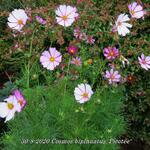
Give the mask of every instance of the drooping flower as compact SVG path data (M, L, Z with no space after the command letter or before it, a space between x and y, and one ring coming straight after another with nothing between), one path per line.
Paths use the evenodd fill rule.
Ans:
M129 29L127 29L132 27L133 26L125 21L129 21L131 19L127 16L129 15L124 14L120 14L118 17L117 21L115 22L115 26L113 28L114 31L118 31L118 34L124 36L129 33L130 33Z
M79 39L84 41L88 38L87 37L86 33L82 32L81 33L79 37Z
M47 68L49 70L54 70L56 66L58 66L62 60L62 56L60 52L55 49L57 48L49 48L49 51L44 51L41 56L40 59L40 61L44 68Z
M7 99L3 100L7 102L0 102L0 117L2 118L6 118L5 121L6 122L12 119L13 117L14 119L15 113L16 112L20 112L21 111L21 107L17 100L15 96L11 95L11 97L10 95Z
M108 80L109 82L109 84L111 84L115 83L120 82L121 76L118 72L119 71L114 71L112 68L109 72L107 69L105 76Z
M77 4L79 4L85 1L83 0L77 0Z
M73 33L76 39L82 40L84 40L82 41L87 40L87 36L86 33L82 32L79 28L75 28L77 29L74 29L74 33Z
M78 49L76 46L70 45L68 48L68 50L69 54L74 55L77 53Z
M77 58L73 58L71 62L71 64L73 64L77 66L81 66L82 62L81 63L81 58L79 57L75 57Z
M21 110L25 107L27 102L22 93L17 89L13 91L13 94L16 98L21 107Z
M74 29L74 34L75 38L79 38L81 34L81 30L79 28L75 28L77 29Z
M92 65L93 64L93 60L92 59L88 59L87 62L88 65Z
M122 55L120 55L120 59L123 65L124 68L126 63L128 66L130 64L128 60L129 59L127 59Z
M26 23L28 19L28 17L24 10L22 9L16 9L10 13L8 19L8 26L14 30L21 31L21 30Z
M128 7L131 17L134 18L138 19L143 17L145 13L145 10L144 12L143 7L136 2L134 2L130 4L129 3Z
M46 19L45 21L42 17L39 16L34 17L36 18L37 22L38 22L43 25L47 24L46 23Z
M108 60L112 60L119 56L119 50L115 47L106 47L108 48L104 48L104 55Z
M90 100L90 99L93 94L93 92L90 85L88 84L82 84L84 83L80 84L79 83L78 87L75 88L74 92L75 100L76 98L77 102L82 103L84 103Z
M77 12L77 11L76 7L68 6L64 5L60 5L56 10L55 12L57 16L56 17L57 23L60 25L67 27L72 25L72 24L79 15Z
M94 44L95 40L93 37L94 36L91 36L87 35L86 38L86 43L90 44Z
M150 68L150 56L144 56L144 54L142 54L141 57L138 57L139 62L142 68L146 69L144 70L149 70Z
M112 63L109 63L108 65L111 69L115 69L116 68L116 64Z

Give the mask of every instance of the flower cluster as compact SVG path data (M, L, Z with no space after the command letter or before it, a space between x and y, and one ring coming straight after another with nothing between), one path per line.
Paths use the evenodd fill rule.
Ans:
M114 32L118 31L118 34L124 36L126 36L126 34L130 33L129 27L130 28L132 28L132 25L126 22L129 21L130 21L130 19L128 15L123 13L119 15L116 22L115 21L115 25L113 27L112 31ZM145 10L144 12L143 7L136 2L134 2L128 5L129 12L132 18L140 19L141 18L145 15Z
M95 43L95 38L94 40L93 36L89 35L85 35L87 34L83 32L78 28L74 29L74 34L75 38L81 40L86 41L86 43L91 44L91 45Z
M1 102L0 105L0 117L2 118L6 118L5 121L6 122L12 119L13 118L14 118L16 112L21 112L25 106L26 104L26 100L22 94L19 90L15 90L12 95L11 94L8 98L4 99L4 102Z

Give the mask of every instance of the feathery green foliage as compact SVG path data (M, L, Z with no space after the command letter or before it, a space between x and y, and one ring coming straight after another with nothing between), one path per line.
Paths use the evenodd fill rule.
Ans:
M72 95L73 93L67 91L64 93L65 86L64 81L60 81L59 84L52 85L46 86L40 86L35 88L29 89L24 90L24 94L28 100L28 103L24 111L16 116L15 120L8 123L8 126L10 130L3 138L4 145L6 150L29 149L36 149L38 150L46 148L47 149L62 150L71 149L75 150L86 149L91 149L114 150L118 149L118 144L108 144L109 140L118 138L124 131L125 124L122 116L120 115L123 97L123 88L117 88L99 87L92 98L89 102L83 105L77 103ZM50 144L35 144L35 140L32 145L32 140L45 139L50 139L51 143L55 138L61 140L65 139L72 140L78 139L79 140L93 140L97 139L102 140L106 140L107 144L72 144L68 145L66 144L62 145L49 143ZM27 144L22 144L23 140L28 140L29 140Z

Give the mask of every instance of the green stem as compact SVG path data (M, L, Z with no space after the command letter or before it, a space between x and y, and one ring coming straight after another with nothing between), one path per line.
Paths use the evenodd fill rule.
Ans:
M31 41L30 40L30 45L29 58L27 66L27 88L31 87L30 86L30 59L32 55L33 44L33 40L35 31L35 29L32 34Z
M67 86L68 77L70 65L70 59L69 57L68 65L66 78L64 91L64 95L65 95ZM64 96L63 95L63 97L64 97Z

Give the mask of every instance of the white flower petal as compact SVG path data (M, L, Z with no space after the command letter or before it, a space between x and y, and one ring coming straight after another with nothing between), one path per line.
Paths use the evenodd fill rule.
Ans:
M78 88L83 92L85 92L85 87L83 83L79 85L78 84Z
M76 86L74 93L80 95L82 95L84 93L77 87Z
M132 16L138 19L144 16L144 11L138 11L140 12L137 12Z
M77 100L81 100L82 98L83 97L77 94L75 94L75 99Z
M0 104L0 116L1 118L5 118L7 115L9 111L8 106L7 108L7 104L8 103L2 102Z
M10 111L6 117L5 123L6 122L14 118L15 112L16 111Z
M54 70L55 67L54 67L53 63L49 63L47 67L45 67L49 70Z
M66 5L60 5L59 8L62 14L65 15L66 15L67 7Z
M54 57L55 56L56 48L49 48L50 55Z
M132 27L132 25L128 23L123 22L122 25L130 28Z
M142 9L143 11L143 7L141 5L137 5L139 6L135 7L134 11L137 12L141 11Z

